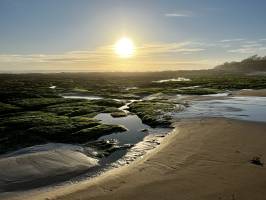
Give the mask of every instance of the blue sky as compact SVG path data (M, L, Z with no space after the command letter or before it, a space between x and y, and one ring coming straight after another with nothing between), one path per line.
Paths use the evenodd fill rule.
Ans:
M55 69L62 71L74 70L103 71L124 71L192 69L208 68L225 61L238 60L255 54L266 55L266 1L261 0L136 0L46 0L0 0L0 71L47 70ZM122 36L130 37L136 44L136 54L133 58L126 60L116 58L110 47Z

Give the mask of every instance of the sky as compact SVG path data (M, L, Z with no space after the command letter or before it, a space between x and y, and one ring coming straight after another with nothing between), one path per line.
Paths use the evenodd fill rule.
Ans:
M130 0L15 0L0 0L0 71L17 72L42 71L153 71L189 69L207 69L227 61L237 61L256 54L266 56L266 0L260 0ZM125 36L132 39L135 45L135 53L131 58L123 59L116 55L113 48L115 42Z

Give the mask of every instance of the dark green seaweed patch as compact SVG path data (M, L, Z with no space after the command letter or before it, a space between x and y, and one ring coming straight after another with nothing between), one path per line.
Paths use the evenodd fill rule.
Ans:
M176 105L175 104L171 102L154 100L152 101L146 101L134 102L129 106L129 110L139 116L143 122L153 127L162 126L169 126L171 123L171 119L172 119L171 115L168 114L176 109Z
M91 118L102 112L117 112L119 107L123 105L123 103L109 99L103 100L94 100L90 101L84 100L57 98L27 98L8 101L13 104L0 103L0 153L33 145L51 142L82 143L101 137L103 135L115 132L125 131L125 129L116 125L103 125L98 120Z

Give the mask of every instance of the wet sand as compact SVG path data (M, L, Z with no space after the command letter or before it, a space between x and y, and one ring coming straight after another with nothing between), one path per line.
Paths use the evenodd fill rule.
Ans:
M41 199L84 200L82 199L99 200L126 199L130 200L143 199L143 200L156 199L170 200L174 199L231 200L261 200L266 198L266 167L255 165L248 162L255 156L260 156L264 162L266 153L266 123L249 122L219 118L211 118L209 119L198 119L182 121L176 124L176 129L163 142L158 148L145 155L143 159L139 159L127 166L112 170L94 179L69 186L61 187L54 190L21 195L13 199Z
M25 190L42 186L66 180L86 172L94 167L98 166L98 160L93 158L86 155L77 147L73 145L67 145L61 144L51 143L44 145L37 145L33 147L23 149L19 151L12 153L12 156L0 157L0 200L1 198L1 193L19 190Z
M252 90L247 89L245 90L240 90L232 92L232 95L237 96L255 96L266 97L266 89Z

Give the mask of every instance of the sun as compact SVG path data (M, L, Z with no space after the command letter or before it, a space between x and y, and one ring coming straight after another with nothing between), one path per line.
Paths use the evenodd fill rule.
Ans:
M135 50L135 46L133 42L130 38L124 37L120 39L115 43L114 49L117 55L122 58L128 58L133 56Z

